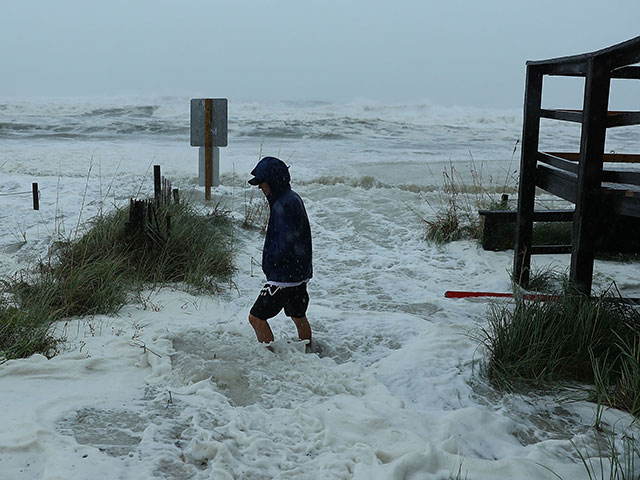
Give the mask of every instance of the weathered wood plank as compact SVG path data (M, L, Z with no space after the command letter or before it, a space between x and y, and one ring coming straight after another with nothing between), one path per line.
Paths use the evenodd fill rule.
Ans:
M529 281L530 269L530 252L532 240L533 218L535 195L537 155L539 139L543 76L541 71L534 66L527 65L524 107L524 115L522 139L518 204L513 272L517 283L526 288Z
M572 221L574 210L538 210L533 212L533 222L555 222ZM510 222L515 222L517 218L517 210L490 210L482 209L477 211L480 216L490 216L495 218L497 223Z
M548 167L544 165L538 165L537 172L536 185L546 191L572 203L576 204L577 180L577 176L573 174Z
M527 61L525 65L535 67L544 75L567 76L584 76L586 71L587 66L586 62L588 58L586 55L579 55L567 62L562 62L563 59L555 59L539 61Z
M611 70L613 69L638 63L640 62L640 36L626 41L600 50L593 53L594 57L598 57L608 64Z
M608 111L606 126L608 127L631 126L640 124L640 112L634 111ZM559 109L541 109L541 116L544 118L581 123L583 114L583 110Z
M578 123L582 123L582 111L574 110L548 109L541 109L541 117L546 118L567 121Z
M634 185L640 186L640 171L636 172L627 171L621 170L604 170L602 176L602 181L605 182Z
M629 126L636 125L640 125L640 112L633 112L611 112L607 119L607 127Z
M640 66L625 66L613 70L611 76L612 78L619 79L640 79Z
M601 203L600 192L603 164L603 153L605 145L610 85L610 64L604 59L590 58L585 84L584 109L589 114L583 116L580 150L580 156L576 195L576 209L573 222L572 249L570 272L570 278L580 292L588 297L591 292L595 244L594 240L599 227L597 219Z
M542 152L538 152L538 160L544 163L566 171L576 174L578 173L578 165L562 158L548 153Z
M624 42L596 51L588 53L535 61L528 61L526 66L537 66L543 74L558 75L579 74L585 76L588 70L588 61L596 56L601 57L608 58L610 65L613 69L634 64L640 62L640 35Z
M604 200L612 215L625 215L633 217L640 217L640 193L632 191L628 191L608 189L604 189Z
M514 248L515 234L516 232L517 210L479 210L478 213L483 219L482 245L485 250L501 251ZM533 221L546 223L557 222L563 222L568 223L572 221L573 215L573 210L541 210L533 212ZM532 246L529 251L534 255L536 246ZM532 235L532 244L535 239L535 230ZM511 238L511 244L508 243Z
M602 156L604 162L609 163L640 163L640 154L607 153L603 153ZM558 157L574 162L578 162L580 153L574 152L545 152L545 153L553 156Z
M535 255L544 254L570 254L572 251L572 245L538 245L531 248L531 253Z

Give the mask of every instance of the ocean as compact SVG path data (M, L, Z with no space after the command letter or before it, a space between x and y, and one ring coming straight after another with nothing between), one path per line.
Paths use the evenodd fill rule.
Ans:
M189 145L189 97L108 98L0 99L0 274L9 275L45 257L53 241L74 237L93 216L153 192L153 164L200 209L225 208L236 221L233 239L237 269L231 286L215 297L190 295L174 288L150 291L146 302L125 307L118 315L69 320L59 327L67 339L60 354L50 360L40 356L0 364L0 478L204 479L209 478L446 479L455 477L476 479L549 478L589 478L579 455L600 462L599 433L593 427L596 409L579 389L557 393L505 394L494 390L483 375L484 350L475 337L487 323L487 302L443 298L445 290L509 291L513 252L487 252L470 240L437 246L424 240L425 224L450 200L451 185L489 201L513 190L518 177L522 110L497 110L418 104L385 104L361 99L350 103L310 102L253 103L229 101L229 144L221 150L221 182L207 202L198 181L198 151ZM276 356L257 344L246 317L263 280L258 267L263 238L259 230L240 228L249 203L261 200L246 181L253 166L264 155L278 156L290 166L293 187L305 201L313 232L314 277L309 286L311 301L308 316L322 355L303 353L303 346L292 340L294 325L281 315L271 322L276 338ZM598 261L595 268L596 285L615 281L623 293L638 296L640 287L636 264ZM544 122L541 141L549 150L575 150L580 135L578 127ZM640 152L640 138L633 129L615 129L607 139L607 151ZM608 409L603 418L622 446L624 435L640 433L625 413ZM569 255L535 257L536 264L568 268ZM31 208L31 183L40 184L40 210ZM543 194L540 200L549 205L561 202Z

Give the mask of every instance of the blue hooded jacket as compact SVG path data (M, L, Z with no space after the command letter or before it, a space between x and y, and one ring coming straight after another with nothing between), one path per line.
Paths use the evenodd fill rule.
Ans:
M312 278L312 245L309 221L303 202L299 195L291 189L289 170L285 163L274 157L264 157L251 172L255 177L268 183L270 188L270 193L267 198L270 206L270 216L264 244L262 260L262 269L268 281L294 283Z

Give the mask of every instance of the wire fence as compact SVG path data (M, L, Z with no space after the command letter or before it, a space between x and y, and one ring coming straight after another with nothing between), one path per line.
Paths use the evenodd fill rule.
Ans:
M31 191L27 191L29 192L20 192L4 193L0 193L0 196L8 196L19 195L23 195L27 194L31 195L34 193Z
M33 210L39 210L40 190L37 182L32 183L32 190L30 191L20 192L0 193L0 197L10 196L27 195L32 195L33 201Z

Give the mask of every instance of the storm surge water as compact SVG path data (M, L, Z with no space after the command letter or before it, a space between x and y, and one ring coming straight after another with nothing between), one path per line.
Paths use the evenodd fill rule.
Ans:
M603 414L604 433L593 428L598 411L578 386L553 394L537 392L506 395L493 389L483 374L484 352L472 334L487 324L487 305L483 302L443 298L445 289L510 291L511 252L485 252L472 242L462 241L438 246L424 241L424 221L446 200L442 172L459 171L460 182L478 182L496 192L517 180L522 112L438 106L433 104L391 105L361 100L346 104L319 102L229 103L229 146L221 149L222 184L207 203L197 181L197 149L189 146L189 98L0 99L0 274L10 274L46 257L52 243L73 237L92 216L152 192L151 165L158 164L180 192L200 209L225 209L236 221L232 238L236 265L233 283L214 296L193 296L174 287L151 291L114 317L73 318L59 324L56 332L67 340L53 359L37 356L0 364L0 478L263 479L444 479L589 478L580 456L608 465L605 442L612 438L621 450L628 436L640 433L626 414L611 409ZM246 317L263 281L259 266L263 237L259 229L241 229L251 191L245 180L261 155L275 155L289 164L293 187L305 200L313 231L314 277L309 286L311 300L308 315L321 354L305 354L292 322L281 314L271 322L276 337L274 353L257 344ZM614 280L625 295L640 295L637 265L597 261L595 279L602 285ZM556 124L543 127L542 143L554 150L574 150L580 132L574 128ZM606 140L608 150L640 152L638 133L622 129ZM40 210L32 211L28 192L33 181L41 186ZM569 257L560 255L535 257L538 263L568 266Z

